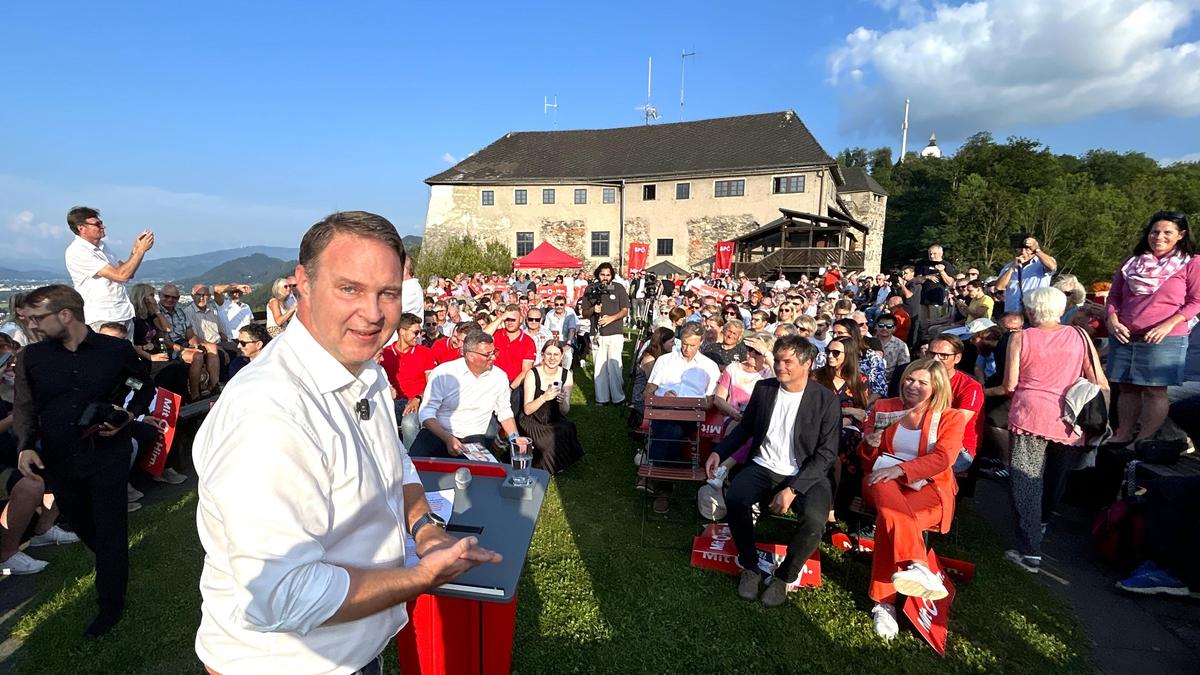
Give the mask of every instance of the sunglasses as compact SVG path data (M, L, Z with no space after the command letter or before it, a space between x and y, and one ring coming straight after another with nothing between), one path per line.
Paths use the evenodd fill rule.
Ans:
M541 318L529 317L526 320L527 323L539 323L543 320Z
M895 324L885 323L878 323L876 328L887 330L891 330L895 328Z
M238 339L234 341L240 346L244 346L260 341L256 340L244 340Z
M844 355L845 351L844 350L840 350L828 349L826 353L830 356L839 356Z

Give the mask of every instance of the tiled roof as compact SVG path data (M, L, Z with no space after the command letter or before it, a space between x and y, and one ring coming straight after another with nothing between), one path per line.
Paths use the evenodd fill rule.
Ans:
M509 133L451 168L426 179L427 184L543 182L583 182L703 173L734 173L738 171L830 165L834 162L792 110L772 113L676 123L609 129Z
M845 181L844 185L838 187L838 192L843 193L860 192L869 191L880 195L887 196L886 192L878 182L873 178L861 167L841 167L840 170Z

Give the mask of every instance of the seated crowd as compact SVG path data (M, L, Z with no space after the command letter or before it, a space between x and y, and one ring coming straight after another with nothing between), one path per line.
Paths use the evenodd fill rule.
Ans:
M582 272L557 278L476 274L404 283L403 313L394 339L375 356L390 384L398 433L412 457L460 457L475 443L486 453L520 437L532 439L535 466L557 475L585 455L570 414L574 375L591 358L598 404L628 404L631 427L642 428L647 400L693 398L720 420L703 468L722 500L742 568L737 595L777 607L824 535L858 519L875 546L868 594L876 632L886 639L897 635L897 594L938 600L948 591L927 566L924 533L951 530L958 495L979 475L1008 480L1018 547L1004 557L1032 573L1040 570L1042 537L1072 469L1083 464L1091 441L1060 413L1079 376L1107 392L1111 380L1120 391L1112 448L1155 437L1167 416L1167 387L1181 384L1190 323L1200 309L1200 271L1184 215L1160 212L1152 218L1111 285L1086 291L1031 237L1025 238L995 278L983 278L975 267L959 275L934 244L927 259L889 275L862 275L832 266L815 275L658 279L638 273L620 280L606 262L589 282ZM175 392L185 404L221 394L222 385L252 363L295 318L297 289L294 277L273 282L263 323L241 299L253 289L240 284L194 285L186 299L175 285L132 284L124 308L105 295L131 279L154 236L140 237L128 262L95 258L103 228L97 212L89 209L69 221L82 251L67 254L87 330L129 341L156 386ZM31 533L33 546L77 541L76 534L58 526L54 496L40 479L17 470L18 440L12 433L12 374L26 347L50 337L42 325L48 301L36 294L12 299L13 320L0 336L0 498L6 498L0 556L4 574L36 573L46 565L18 549ZM1176 592L1200 581L1164 543L1151 541L1152 559L1121 585L1134 592ZM769 579L761 577L755 552L757 517L762 510L796 516L787 556ZM642 463L678 461L685 440L700 432L696 423L652 419ZM623 328L640 331L626 400L621 368ZM654 511L668 511L671 482L639 481L638 488L655 494ZM187 477L169 468L157 480L178 484ZM154 443L151 436L132 434L141 453ZM1163 489L1179 501L1200 492ZM126 484L131 511L141 493Z

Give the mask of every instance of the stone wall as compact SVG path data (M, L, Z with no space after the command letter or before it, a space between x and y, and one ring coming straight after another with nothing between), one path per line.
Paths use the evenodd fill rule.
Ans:
M887 197L867 191L840 194L854 218L869 228L865 246L864 267L867 274L877 274L880 270L886 215Z
M753 230L759 225L752 214L743 214L736 216L720 216L689 219L686 225L688 236L688 260L693 263L715 256L716 242L731 239Z

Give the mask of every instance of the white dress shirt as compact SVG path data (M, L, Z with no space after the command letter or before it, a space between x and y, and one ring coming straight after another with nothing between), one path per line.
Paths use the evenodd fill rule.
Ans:
M426 420L433 418L445 429L458 438L485 434L492 414L496 414L498 421L513 418L513 413L510 400L511 392L507 377L503 371L493 366L478 378L470 370L464 357L438 365L429 374L418 416L422 426Z
M253 321L253 311L250 306L240 301L235 301L228 299L220 306L219 315L226 336L235 340L241 328Z
M95 245L76 235L65 251L65 264L75 289L83 297L85 322L91 324L99 322L124 322L134 318L134 309L123 284L98 276L97 273L107 265L118 267L120 263L103 241Z
M425 290L421 285L419 279L415 278L411 278L403 281L401 290L402 312L412 314L423 319L424 309Z
M714 394L720 375L719 367L709 358L701 354L696 354L690 362L684 359L683 355L676 349L660 357L656 360L648 381L658 386L657 395L664 395L668 390L681 397L702 397Z
M232 380L198 432L193 453L199 479L197 521L200 540L206 552L201 580L202 616L194 647L203 664L223 675L246 673L353 673L379 654L408 620L403 604L355 621L322 626L339 609L349 590L349 568L400 568L405 561L403 485L421 482L396 433L397 424L385 373L372 361L355 377L317 343L299 319ZM353 408L361 398L370 402L370 419L361 421Z

